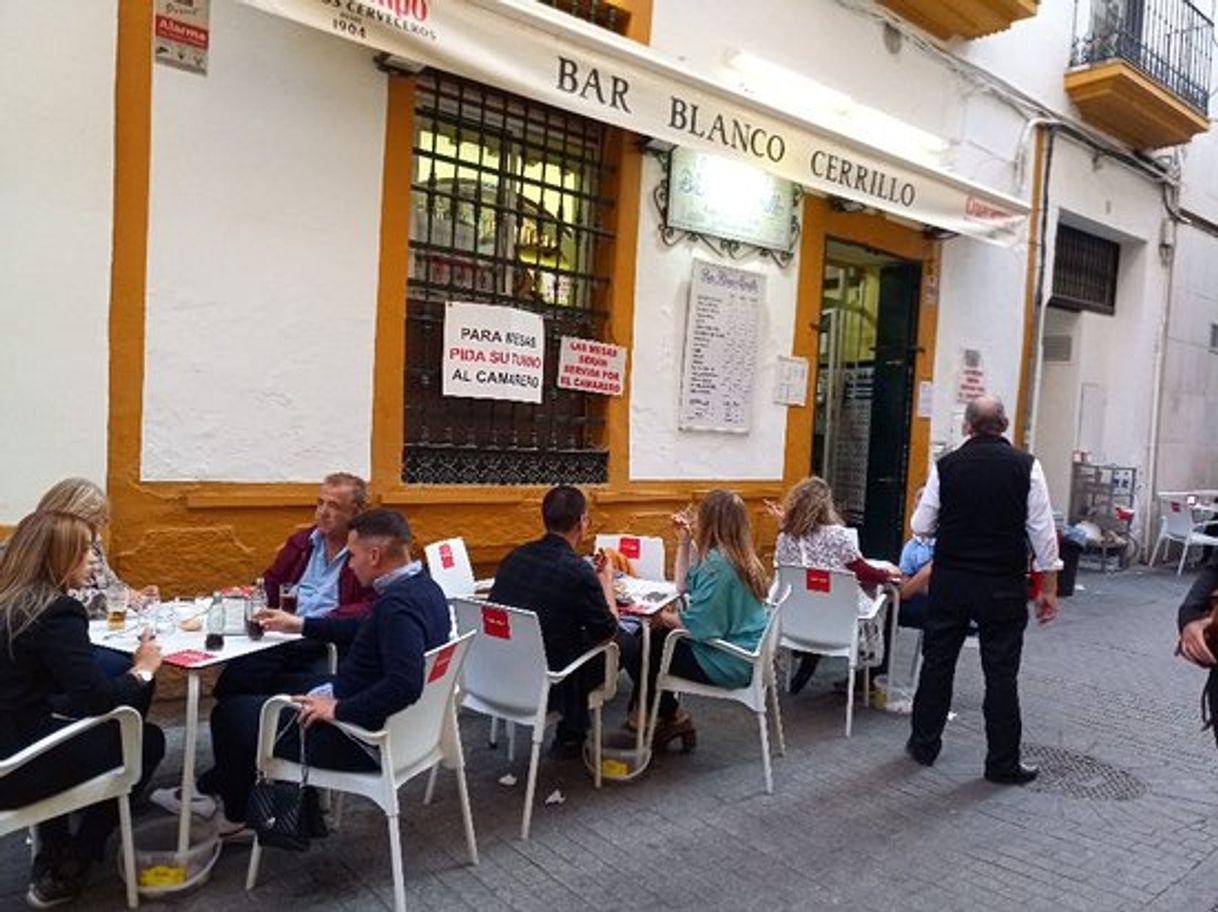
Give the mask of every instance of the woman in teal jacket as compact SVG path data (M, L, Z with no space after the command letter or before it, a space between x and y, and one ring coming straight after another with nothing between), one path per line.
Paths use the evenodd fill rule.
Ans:
M691 635L676 642L669 670L681 678L726 687L746 687L753 671L746 660L709 645L706 641L719 638L748 650L756 649L768 621L764 603L768 586L767 574L754 549L746 506L738 494L721 488L708 493L700 504L694 523L685 513L673 516L678 542L675 573L676 586L685 594L685 608L667 610L658 615L658 642L652 647L652 683L657 673L663 641L670 629L683 628ZM659 717L654 743L659 748L679 736L686 752L697 743L691 715L681 710L674 695L665 691L660 700Z

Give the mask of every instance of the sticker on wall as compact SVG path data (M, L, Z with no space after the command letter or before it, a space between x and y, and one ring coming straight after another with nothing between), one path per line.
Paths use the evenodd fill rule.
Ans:
M593 340L564 336L561 338L557 382L558 387L606 395L619 396L623 394L626 356L626 348Z
M958 375L957 402L966 403L986 394L985 373L982 363L981 351L974 349L964 349L962 356L961 368Z
M779 356L777 360L776 380L773 400L775 404L799 407L806 406L809 364L807 358Z
M209 12L210 0L156 0L154 24L154 61L206 76L208 61L209 37Z
M541 403L544 371L544 324L542 315L510 307L470 303L448 302L444 323L443 396L449 396Z

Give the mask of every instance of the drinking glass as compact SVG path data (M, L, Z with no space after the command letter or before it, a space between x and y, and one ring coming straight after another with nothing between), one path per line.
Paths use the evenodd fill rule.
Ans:
M298 595L297 585L283 584L279 588L279 608L284 611L293 614L297 613Z
M128 606L128 591L126 586L120 583L116 583L105 590L105 600L107 612L107 628L114 630L121 630L125 626Z

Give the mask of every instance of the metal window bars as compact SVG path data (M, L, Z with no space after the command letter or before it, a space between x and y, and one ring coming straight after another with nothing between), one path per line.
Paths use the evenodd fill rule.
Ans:
M602 194L609 171L603 157L606 128L602 124L442 72L429 70L417 77L407 313L405 437L402 478L409 483L456 484L598 483L606 479L607 455L602 446L602 407L597 397L555 386L560 336L601 338L609 278L605 244L613 237L605 227L613 201ZM442 396L442 372L444 308L449 300L506 305L541 312L546 326L545 383L541 405Z
M1083 20L1086 30L1079 29L1074 42L1071 66L1093 65L1116 59L1126 61L1201 112L1208 113L1213 45L1213 21L1189 0L1091 0L1089 21Z
M1114 315L1120 253L1120 244L1067 225L1058 224L1054 260L1051 305L1063 309L1075 311L1086 310L1108 315Z

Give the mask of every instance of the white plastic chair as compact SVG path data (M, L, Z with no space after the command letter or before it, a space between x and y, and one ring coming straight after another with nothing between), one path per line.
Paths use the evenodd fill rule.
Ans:
M829 657L845 657L848 661L848 672L845 735L851 737L855 686L859 660L859 628L862 621L875 619L886 606L889 598L887 589L872 603L860 603L860 590L857 579L851 571L819 569L792 565L782 565L777 568L778 584L790 587L791 595L789 604L784 612L779 647ZM870 683L869 669L865 669L864 704L869 703Z
M476 580L464 541L459 536L427 545L424 550L430 576L440 586L446 597L469 596L478 591L489 590L493 583L493 579Z
M0 835L5 835L104 801L118 800L121 847L128 908L137 908L138 898L129 796L142 773L142 720L138 711L130 707L120 706L106 714L73 722L0 762L0 778L10 775L26 765L39 762L43 754L88 730L113 721L118 723L120 732L121 760L120 764L64 791L17 809L0 810Z
M758 720L766 794L772 794L773 788L766 704L767 692L772 706L780 756L785 755L785 743L775 681L775 657L784 604L791 590L783 585L777 598L772 597L767 603L769 614L766 626L756 648L750 651L719 638L702 642L707 645L744 660L752 666L750 682L742 688L728 688L687 680L669 672L673 651L678 641L691 637L687 630L680 629L672 630L665 640L649 721L646 744L653 742L659 711L660 699L663 692L681 693L739 702L754 712Z
M329 723L356 741L379 750L381 769L371 772L334 771L310 763L308 775L310 785L339 792L363 795L378 805L386 814L394 885L395 911L405 911L405 894L400 835L398 791L405 782L424 772L435 769L441 763L454 770L471 865L478 862L477 846L467 789L456 711L455 689L474 634L469 634L427 652L424 670L424 689L417 701L389 717L380 731L372 731L344 722ZM274 756L273 752L281 709L296 707L286 695L270 698L262 707L256 767L270 779L300 782L302 770L298 762ZM254 890L261 859L261 846L255 839L249 862L246 891ZM431 801L430 785L424 802Z
M532 741L520 838L528 840L530 829L540 751L546 727L558 721L562 714L547 709L549 691L595 657L605 656L605 682L589 694L588 706L593 718L594 782L598 789L602 783L602 707L616 695L618 645L611 641L592 648L558 671L548 670L539 618L534 612L474 599L453 599L458 628L465 634L478 632L463 673L461 685L461 705L468 710L532 727Z
M1194 545L1218 547L1218 537L1204 533L1205 527L1216 520L1212 517L1201 522L1196 522L1192 506L1184 499L1160 497L1161 514L1160 532L1151 555L1149 563L1153 566L1161 544L1173 542L1181 542L1182 549L1177 571L1177 576L1182 573L1189 548Z
M659 537L648 537L623 534L597 534L595 541L595 549L612 548L623 554L633 565L636 577L648 580L662 581L666 579L665 572L665 547L663 539Z

